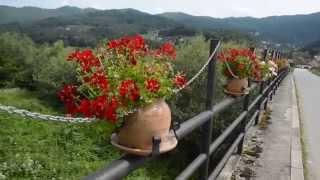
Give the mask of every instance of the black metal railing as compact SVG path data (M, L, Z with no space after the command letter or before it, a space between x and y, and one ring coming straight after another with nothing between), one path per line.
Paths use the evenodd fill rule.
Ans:
M214 105L215 85L215 76L217 56L213 54L220 47L220 40L211 40L210 47L210 63L208 64L206 110L188 120L183 122L175 132L178 140L180 140L187 136L195 130L200 128L201 148L200 152L194 159L176 178L178 180L182 180L190 178L198 169L199 173L199 179L204 180L208 179L213 180L217 177L231 156L234 152L241 153L245 134L250 127L258 123L260 111L266 109L268 101L272 99L282 80L285 78L289 71L288 69L281 70L277 76L266 81L250 83L250 92L255 89L259 88L259 92L255 99L250 102L251 94L236 98L232 97L228 97ZM157 155L154 154L148 157L144 157L131 155L125 155L121 158L112 162L104 168L84 178L87 180L112 180L121 179L128 175L132 171L143 165L148 161L154 159ZM212 131L213 127L212 122L215 116L229 107L234 104L243 101L243 109L239 116L216 138L212 142ZM222 157L210 173L210 160L214 154L228 137L236 132L236 137ZM276 51L274 49L271 58L280 58L280 53L275 57L274 55ZM265 50L262 58L266 59L269 50Z

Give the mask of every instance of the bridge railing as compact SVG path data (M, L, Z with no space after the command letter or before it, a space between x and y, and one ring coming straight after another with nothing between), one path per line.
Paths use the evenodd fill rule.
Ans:
M268 101L272 99L282 80L285 78L289 71L288 69L284 69L277 74L279 75L266 81L250 83L250 93L255 89L259 89L259 94L251 101L253 93L240 97L227 97L220 102L215 104L214 102L216 74L217 50L220 45L220 40L211 40L210 47L210 61L208 65L207 82L207 95L206 110L180 124L180 126L176 131L176 135L179 141L180 140L191 134L191 133L200 128L200 152L175 179L181 180L188 179L197 171L199 171L199 179L203 180L208 179L215 180L231 156L234 152L241 153L245 134L250 127L258 124L260 111L265 110L267 106ZM112 180L121 179L128 175L132 171L142 166L148 161L152 160L158 156L154 155L148 157L144 157L132 155L124 155L123 157L110 163L104 168L84 178L87 180ZM216 138L212 141L213 121L214 117L234 104L239 102L243 103L242 111L230 125ZM231 144L220 160L215 166L210 168L210 161L223 143L224 142L229 140L228 137L232 134L236 134L236 137L232 142L228 142ZM263 58L265 59L268 51L266 49ZM214 169L210 172L208 171Z

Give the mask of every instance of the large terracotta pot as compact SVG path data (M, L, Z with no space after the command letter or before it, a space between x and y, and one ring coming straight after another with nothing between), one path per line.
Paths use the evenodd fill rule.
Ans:
M144 107L139 108L136 112L126 117L124 125L115 136L117 136L115 141L119 144L114 144L119 148L129 153L141 155L145 155L151 152L153 143L152 141L154 136L157 136L161 138L160 148L160 152L164 152L168 151L172 149L177 145L177 141L175 137L170 133L171 117L171 112L169 107L165 101L160 99L155 102Z
M235 96L239 96L243 95L248 94L248 80L247 78L239 79L235 78L230 80L226 86L225 92L230 95Z

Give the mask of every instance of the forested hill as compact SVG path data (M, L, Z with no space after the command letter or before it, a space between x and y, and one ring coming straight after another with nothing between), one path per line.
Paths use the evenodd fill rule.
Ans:
M0 31L13 31L25 33L31 37L36 42L53 42L59 39L64 40L67 44L79 46L94 45L100 40L104 38L112 38L127 34L144 33L155 30L168 29L173 29L179 27L184 27L181 24L169 19L163 17L152 15L132 9L122 9L120 10L108 10L74 14L75 15L68 15L52 17L47 18L29 23L24 23L14 22L6 24L2 24L0 27Z
M32 7L27 7L19 8L4 6L0 6L0 32L9 31L21 32L26 34L32 38L35 42L54 42L60 39L69 45L82 46L88 46L95 45L100 39L118 37L127 34L143 33L143 34L158 32L160 33L155 35L163 37L170 35L179 36L191 36L199 32L225 36L231 38L245 36L245 34L250 34L258 39L281 43L288 43L302 46L320 40L320 13L305 15L277 16L262 18L243 17L239 18L217 18L201 16L194 16L183 13L165 13L157 15L153 15L133 9L105 10L87 9L67 6L55 9L44 9Z
M316 13L305 15L276 16L274 16L263 18L241 17L239 18L215 18L203 16L194 16L183 13L177 12L170 13L164 13L159 15L193 27L215 29L237 29L246 32L250 32L255 35L264 39L270 40L282 43L286 43L305 44L312 42L320 38L320 13Z
M21 8L6 6L1 6L0 4L0 24L3 24L16 22L25 23L39 20L49 18L49 17L66 16L85 13L98 11L98 10L90 8L83 9L75 7L67 6L55 9L45 9L34 7L21 7Z
M309 44L308 44L302 48L303 51L307 51L311 54L310 55L314 56L312 55L318 55L320 52L320 39L318 40L313 42Z

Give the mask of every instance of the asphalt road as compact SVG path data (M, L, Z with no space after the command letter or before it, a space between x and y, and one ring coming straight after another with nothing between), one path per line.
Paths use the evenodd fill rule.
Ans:
M312 180L320 180L320 76L315 75L307 70L303 69L295 69L294 74L297 90L301 120L302 124L303 132L303 137L306 144L305 148L307 153L307 157L306 161L309 179Z

